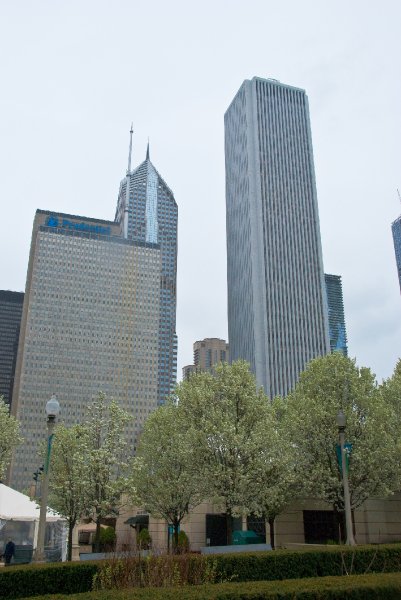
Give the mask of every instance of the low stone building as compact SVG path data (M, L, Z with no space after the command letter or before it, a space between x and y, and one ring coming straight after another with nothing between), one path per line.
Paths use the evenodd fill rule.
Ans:
M329 542L337 542L339 538L339 523L331 507L325 503L309 499L297 501L287 507L275 522L275 546L286 548L302 544L325 544ZM369 499L358 509L354 511L355 537L358 544L375 543L384 543L401 541L401 492L384 499ZM140 509L126 507L117 519L116 529L117 537L117 550L127 550L136 547L136 536L138 531L146 525L152 538L152 546L158 551L167 551L171 543L172 533L166 521L154 518ZM183 520L181 528L189 538L191 550L196 551L207 545L224 545L225 537L225 516L210 503L202 503L197 507ZM269 542L269 526L265 527L263 519L251 518L234 519L233 529L253 529L260 533L267 531L267 542Z

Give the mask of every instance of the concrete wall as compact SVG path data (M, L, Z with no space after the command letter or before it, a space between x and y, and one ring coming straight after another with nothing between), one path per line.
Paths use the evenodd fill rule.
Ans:
M355 511L355 519L357 539L358 543L379 543L401 541L401 493L398 493L386 499L368 499L358 511Z
M356 540L358 544L401 541L401 492L385 499L371 499L365 502L363 506L355 511ZM305 543L304 535L303 510L331 510L331 506L319 501L311 499L294 501L276 520L275 525L276 547L285 547L295 544L301 544ZM206 514L218 514L222 511L211 503L204 502L197 507L182 521L181 528L189 537L191 550L197 550L206 545ZM129 547L135 547L136 535L135 529L123 523L129 517L143 511L127 506L121 513L117 521L117 550L123 550ZM163 520L149 516L149 529L154 549L158 551L167 551L167 523ZM246 519L243 519L243 529L246 529ZM267 538L269 529L267 524Z

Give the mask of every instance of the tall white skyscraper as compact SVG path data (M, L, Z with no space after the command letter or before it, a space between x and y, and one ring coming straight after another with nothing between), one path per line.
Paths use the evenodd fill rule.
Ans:
M308 100L304 90L286 85L275 80L256 78L244 81L225 114L226 202L228 284L228 324L231 361L241 358L249 361L259 383L270 397L287 394L294 386L301 372L310 359L330 352L318 210L309 115Z

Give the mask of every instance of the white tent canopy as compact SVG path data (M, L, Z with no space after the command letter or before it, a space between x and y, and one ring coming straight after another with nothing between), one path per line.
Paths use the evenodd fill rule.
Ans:
M16 545L29 546L36 548L40 515L40 509L35 501L33 501L27 496L3 484L0 484L0 552L1 554L8 539L12 539ZM55 552L58 557L48 560L65 560L66 554L66 520L56 512L48 508L46 516L46 532L45 547L47 543L49 554Z
M27 521L38 521L40 510L36 502L29 499L29 497L3 484L0 484L0 520ZM52 510L48 509L46 516L46 521L59 521L64 519L61 516Z

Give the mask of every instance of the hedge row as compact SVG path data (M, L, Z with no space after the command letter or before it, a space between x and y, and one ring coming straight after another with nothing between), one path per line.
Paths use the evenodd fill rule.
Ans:
M0 571L0 598L8 599L35 596L46 594L77 594L81 592L86 592L92 589L92 584L93 578L98 569L98 563L94 562L88 562L78 563L70 562L68 563L51 563L43 565L33 565L4 567Z
M206 557L195 555L174 557L176 561L189 560L188 568L195 571L199 561L210 561L210 565L218 574L217 581L267 581L341 575L345 573L360 574L375 572L395 572L401 570L401 544L378 546L363 546L355 548L329 548L325 550L285 551L218 555ZM9 599L48 594L75 594L91 590L94 575L105 561L76 563L56 563L45 565L33 565L4 568L0 570L0 598Z
M228 583L203 586L164 589L156 588L95 592L65 596L61 595L41 596L36 600L344 600L365 600L366 598L380 600L398 600L401 596L401 573L377 574L336 577L313 578L293 580L268 582Z
M345 547L329 547L323 550L286 551L278 551L265 553L217 555L217 571L224 574L225 579L229 580L235 576L235 581L266 581L312 577L333 576L345 574L363 574L369 572L392 572L401 571L401 544L392 544L392 545Z

